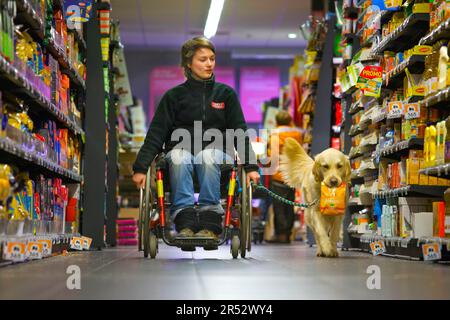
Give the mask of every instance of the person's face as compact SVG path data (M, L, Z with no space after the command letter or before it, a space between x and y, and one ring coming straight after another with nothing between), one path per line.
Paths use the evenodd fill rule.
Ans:
M199 48L195 53L192 59L192 63L189 66L195 76L201 79L208 79L212 76L215 66L215 55L213 51L207 48Z

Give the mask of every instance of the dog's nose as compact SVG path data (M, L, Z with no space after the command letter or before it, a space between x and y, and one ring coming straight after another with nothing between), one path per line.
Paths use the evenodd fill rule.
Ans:
M330 184L331 186L336 187L338 186L338 181L339 183L338 179L333 177L334 178L330 178Z

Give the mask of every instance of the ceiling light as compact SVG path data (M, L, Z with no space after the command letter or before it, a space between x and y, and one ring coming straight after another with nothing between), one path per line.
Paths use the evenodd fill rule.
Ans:
M204 36L209 39L215 35L217 31L218 26L225 0L211 0L211 3L204 31Z
M297 38L297 34L293 33L289 33L291 34L288 34L288 36L290 39L294 39Z

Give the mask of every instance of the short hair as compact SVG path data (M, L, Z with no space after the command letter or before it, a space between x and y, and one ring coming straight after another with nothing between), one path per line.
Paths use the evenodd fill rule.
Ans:
M202 36L198 36L186 41L182 46L181 51L181 67L183 67L185 76L188 76L190 69L188 65L192 63L192 59L196 51L201 48L205 48L209 49L215 53L215 47L213 43L207 38Z
M292 118L288 111L280 110L276 115L276 121L277 125L290 125L292 121Z

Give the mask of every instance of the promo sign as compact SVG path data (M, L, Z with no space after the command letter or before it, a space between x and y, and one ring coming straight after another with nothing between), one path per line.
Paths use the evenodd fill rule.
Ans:
M91 15L92 7L92 0L64 0L64 14L67 24L68 29L79 29L82 23L89 21Z
M37 241L32 241L27 244L27 248L26 257L31 260L38 260L43 258L43 244Z
M422 245L422 249L424 260L425 261L441 260L441 249L439 244L435 243L432 243L428 244L424 244Z
M386 250L385 246L384 241L380 240L381 241L372 242L370 245L370 247L374 256L377 256L382 254L386 252Z
M9 242L5 244L4 253L4 260L10 260L16 262L20 262L25 260L26 256L26 244L23 242Z
M404 109L405 115L405 119L408 120L420 118L420 107L418 103L408 103L410 104L405 104Z
M382 74L383 74L381 66L365 66L359 76L358 81L356 86L362 90L365 96L378 97L380 96L382 83Z
M403 105L404 104L400 101L394 101L388 103L387 117L388 119L392 119L401 118L404 112Z

